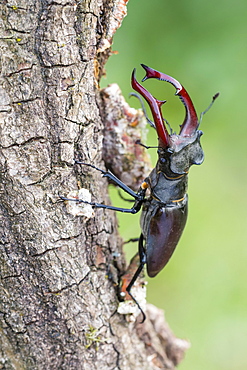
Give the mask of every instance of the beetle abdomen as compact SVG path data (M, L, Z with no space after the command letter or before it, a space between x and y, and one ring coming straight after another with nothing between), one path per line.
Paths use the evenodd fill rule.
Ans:
M187 198L185 200L171 207L163 206L165 207L158 207L156 212L150 220L150 224L148 229L148 233L146 239L146 246L145 246L147 258L147 272L150 277L154 277L162 270L169 260L172 255L181 236L187 219L187 213L188 209L187 204Z

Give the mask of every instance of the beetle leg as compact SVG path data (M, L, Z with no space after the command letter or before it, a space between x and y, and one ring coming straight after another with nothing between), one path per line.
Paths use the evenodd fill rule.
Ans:
M119 179L110 171L105 171L93 165L75 160L75 163L85 165L89 167L93 168L102 173L103 176L101 177L106 177L116 184L118 186L124 191L131 196L137 200L141 200L144 198L142 194L139 193L141 192L135 192L126 185Z
M130 291L132 287L141 273L146 263L146 254L145 250L143 246L143 234L141 234L139 239L139 243L138 247L139 249L139 253L140 263L138 268L135 273L126 289L127 292L136 304L140 310L143 316L143 319L141 323L145 322L146 316L144 312L140 306L138 302L135 298Z
M140 102L142 111L143 111L144 116L149 124L152 128L156 128L156 127L153 121L149 119L149 118L146 111L143 100L138 94L134 93L130 93L129 96L133 96L137 98Z
M151 127L156 129L155 123L151 120L149 118L146 111L142 98L138 94L134 93L130 93L129 95L131 96L135 96L140 101L142 109L144 116ZM170 135L171 133L172 135L173 131L168 121L164 118L163 117L163 122L166 123L170 131ZM143 146L145 147L144 144ZM151 147L146 147L149 148Z
M118 194L121 199L127 202L133 203L135 200L133 199L128 199L126 198L122 195L120 190L118 190Z
M62 197L64 196L59 195L60 199L61 199L64 201L74 201L80 203L88 204L95 208L102 208L110 210L119 211L119 212L135 214L136 213L140 211L143 201L144 200L137 200L134 205L131 209L118 207L102 204L101 203L89 202L81 199Z
M126 241L125 240L123 244L126 244L135 242L139 241L139 238L130 238L130 239Z

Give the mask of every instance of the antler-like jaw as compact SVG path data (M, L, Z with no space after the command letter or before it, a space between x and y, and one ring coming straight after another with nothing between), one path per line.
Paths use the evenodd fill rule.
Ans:
M133 89L142 95L143 97L147 102L148 103L152 113L155 125L157 131L160 144L161 147L166 148L170 146L170 138L166 128L164 124L164 121L161 110L161 106L167 101L161 101L155 98L136 80L135 75L135 69L134 69L132 75L132 77L131 81Z
M160 101L153 97L135 78L135 69L132 74L132 85L133 89L140 93L147 102L151 110L153 117L159 140L159 153L160 163L166 161L165 167L169 166L170 170L174 173L179 174L186 173L192 164L201 164L204 157L202 149L200 145L200 137L202 133L197 130L199 123L195 109L190 97L185 89L177 80L172 77L141 64L147 73L142 80L142 82L150 78L154 78L171 83L176 89L176 93L184 104L186 111L185 118L180 130L179 135L171 134L170 136L165 126L165 121L162 114L161 107L166 101Z
M198 128L199 123L195 109L191 99L189 95L185 89L177 80L170 76L155 70L143 64L140 65L146 70L146 76L142 80L142 82L150 78L155 78L162 81L166 81L172 84L176 89L176 93L184 104L186 111L186 115L183 123L181 127L179 135L182 136L192 136Z
M180 130L179 136L185 137L194 135L199 125L199 123L195 109L191 99L189 95L185 89L177 80L170 76L153 69L143 64L140 65L146 70L146 76L142 80L142 82L150 78L155 78L162 81L166 81L172 84L176 89L176 93L184 104L186 111L186 115L183 123ZM161 143L162 147L169 147L171 143L169 135L166 128L164 124L164 119L161 110L161 106L167 101L161 101L155 98L136 80L135 75L135 68L132 74L132 85L133 89L140 93L148 103L150 107L153 116L159 139Z

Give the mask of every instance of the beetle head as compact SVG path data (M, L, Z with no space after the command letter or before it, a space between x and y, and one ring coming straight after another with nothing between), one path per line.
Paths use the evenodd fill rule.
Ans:
M197 130L199 125L199 123L195 109L190 97L184 87L175 79L163 73L157 71L142 64L142 66L145 70L146 74L142 81L153 78L171 83L176 89L175 95L178 95L185 107L186 113L184 121L181 126L179 134L169 134L164 123L165 121L162 114L161 107L166 101L160 101L153 97L135 78L135 70L133 71L132 78L132 87L144 97L150 107L153 117L159 140L159 148L158 152L159 156L159 164L161 171L169 166L169 170L176 174L186 173L192 164L200 164L203 162L204 156L200 143L200 137L203 133Z
M174 176L174 174L184 174L188 172L190 167L194 164L199 165L203 163L204 157L204 153L201 146L200 141L200 136L202 135L202 131L196 131L195 135L188 137L179 137L179 135L170 135L171 142L171 146L167 149L160 148L158 151L159 158L158 165L158 170L167 174L167 175Z

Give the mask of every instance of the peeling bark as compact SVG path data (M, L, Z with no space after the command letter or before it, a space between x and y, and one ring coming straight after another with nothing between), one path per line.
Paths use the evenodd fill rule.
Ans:
M0 288L1 292L0 309L0 369L142 369L173 368L178 362L178 356L169 350L177 339L170 335L166 342L162 341L155 325L156 320L149 319L142 325L128 323L123 315L116 314L118 305L116 281L125 268L115 214L106 210L98 209L93 219L72 214L59 199L59 194L66 195L71 191L86 187L97 202L109 203L107 192L107 181L97 172L74 164L75 157L102 168L103 115L104 105L99 94L98 83L108 56L113 35L125 14L127 1L121 0L103 1L78 1L20 0L16 3L5 0L0 5L0 63L1 67L0 90L0 195L0 259ZM152 342L160 345L150 345L142 338L146 330ZM164 321L161 326L167 332Z

